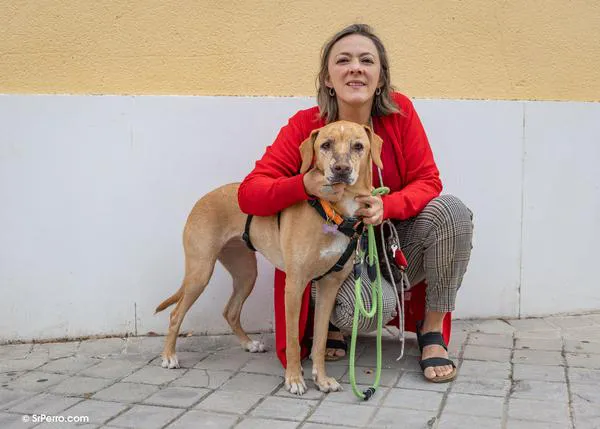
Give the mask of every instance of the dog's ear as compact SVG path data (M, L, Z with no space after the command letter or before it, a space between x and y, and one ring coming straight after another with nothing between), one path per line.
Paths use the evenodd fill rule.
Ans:
M365 125L364 127L370 141L370 148L372 161L375 163L378 168L383 169L381 158L381 154L383 141L370 127Z
M302 174L309 170L312 164L313 157L314 153L314 143L318 134L319 129L317 129L312 131L309 137L301 144L299 148L301 156L302 162L300 169L300 173Z

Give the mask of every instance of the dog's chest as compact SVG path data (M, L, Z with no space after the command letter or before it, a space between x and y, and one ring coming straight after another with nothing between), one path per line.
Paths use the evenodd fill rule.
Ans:
M334 256L340 256L346 249L350 240L348 237L341 233L336 233L332 239L329 244L322 248L320 252L320 256L322 259L327 258Z

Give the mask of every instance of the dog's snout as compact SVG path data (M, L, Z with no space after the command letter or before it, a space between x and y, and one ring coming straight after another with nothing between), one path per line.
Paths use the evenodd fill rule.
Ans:
M333 166L333 172L338 175L349 175L351 172L351 166L348 164L342 163L338 163Z

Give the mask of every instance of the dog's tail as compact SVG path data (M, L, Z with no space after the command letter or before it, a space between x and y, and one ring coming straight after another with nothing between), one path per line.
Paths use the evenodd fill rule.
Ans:
M183 285L182 285L177 292L159 304L155 310L155 314L167 308L173 304L177 302L178 302L182 295L183 291Z

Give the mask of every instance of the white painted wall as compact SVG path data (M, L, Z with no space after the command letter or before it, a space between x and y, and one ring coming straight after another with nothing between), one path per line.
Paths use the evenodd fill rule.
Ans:
M153 316L155 306L178 288L183 271L181 232L188 213L198 197L218 185L242 179L293 112L313 104L311 99L289 98L63 96L10 96L0 97L0 341L131 332L166 331L169 311ZM475 238L471 264L459 295L457 317L525 316L600 309L600 293L595 276L596 244L600 239L600 179L596 173L600 157L600 104L420 100L415 102L429 135L447 192L461 197L475 213ZM228 276L219 266L207 290L188 314L183 328L199 333L222 333L230 330L220 314L231 289ZM261 259L259 280L244 309L243 320L250 331L272 330L272 268Z

